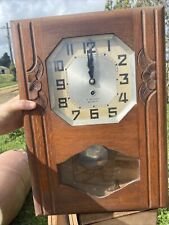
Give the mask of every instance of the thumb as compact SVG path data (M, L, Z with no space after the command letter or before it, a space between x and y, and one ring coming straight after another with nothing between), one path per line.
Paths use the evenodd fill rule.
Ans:
M36 108L36 102L31 101L27 100L14 100L13 102L12 100L9 106L9 110L15 111L22 110L31 110Z

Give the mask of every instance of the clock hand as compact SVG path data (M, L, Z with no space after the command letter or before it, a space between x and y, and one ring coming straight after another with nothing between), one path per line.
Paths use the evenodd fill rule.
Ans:
M93 57L92 48L90 48L87 52L88 61L88 65L87 63L89 69L88 74L89 72L90 79L89 80L89 84L94 85L95 83L95 79L93 78L94 76L94 61Z

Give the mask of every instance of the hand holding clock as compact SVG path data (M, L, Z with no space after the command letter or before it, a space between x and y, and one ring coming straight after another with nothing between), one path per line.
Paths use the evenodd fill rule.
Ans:
M23 120L24 112L28 110L32 110L36 108L36 103L32 101L26 100L20 100L18 95L7 102L0 105L0 135L5 134L9 132L13 131L23 126Z

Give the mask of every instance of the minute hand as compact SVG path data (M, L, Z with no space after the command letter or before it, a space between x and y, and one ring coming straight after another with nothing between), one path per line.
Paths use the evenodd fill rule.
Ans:
M88 74L89 72L90 79L89 80L89 84L94 85L95 84L94 73L94 62L92 50L93 49L89 49L87 53L88 60L88 64L87 64L89 69Z

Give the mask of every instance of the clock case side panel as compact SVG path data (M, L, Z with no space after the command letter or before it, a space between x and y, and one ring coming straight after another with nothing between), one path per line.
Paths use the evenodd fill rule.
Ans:
M167 147L167 120L166 116L167 108L166 110L167 104L166 76L165 65L165 21L164 14L165 16L164 8L165 7L161 8L159 8L155 10L156 32L156 41L157 45L156 46L157 68L157 76L159 76L157 82L157 99L158 103L157 107L158 111L158 137L159 159L159 185L160 203L160 207L167 207L168 205L168 178Z
M164 93L165 81L165 70L164 47L164 10L161 6L156 8L146 8L142 10L142 19L143 41L143 48L139 56L139 65L142 71L142 80L143 82L140 88L140 97L144 105L145 103L146 119L147 145L148 175L149 208L167 207L167 166L166 133L165 129L166 123L165 113L166 105L165 100L167 95ZM149 35L151 32L151 36Z
M31 172L31 181L32 185L35 210L36 215L49 214L52 207L50 204L51 202L49 179L49 175L48 166L44 165L48 165L47 152L47 148L45 140L45 133L43 121L43 116L44 104L45 100L42 99L43 95L39 99L39 92L41 92L42 86L37 93L30 93L31 87L35 86L35 90L39 85L41 81L37 79L37 74L43 75L43 66L40 61L36 54L36 51L33 34L30 21L25 21L23 22L11 21L12 39L13 43L16 66L18 81L20 98L23 99L34 100L37 104L37 109L24 113L24 126L26 141L28 157L29 161L29 165ZM44 177L44 179L40 178Z

